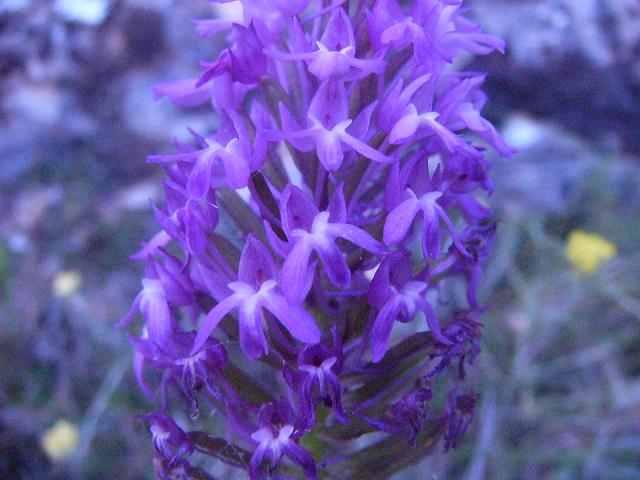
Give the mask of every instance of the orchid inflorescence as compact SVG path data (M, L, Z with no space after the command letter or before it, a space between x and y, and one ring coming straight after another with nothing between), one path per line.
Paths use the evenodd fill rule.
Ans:
M130 337L135 349L135 372L145 393L161 392L162 411L147 415L154 441L156 470L159 478L212 478L207 462L193 460L197 452L246 470L252 479L272 478L380 478L421 457L442 438L446 448L454 447L469 425L477 395L461 386L465 363L472 362L479 351L481 305L475 297L483 262L490 253L495 226L490 210L477 197L492 190L483 143L508 156L514 151L480 113L486 99L481 89L485 76L453 67L460 55L503 51L504 43L463 16L462 0L371 1L319 0L241 0L244 18L239 24L221 18L194 21L198 32L205 37L224 34L230 46L208 63L199 78L157 85L153 93L186 108L211 103L219 124L213 133L191 131L192 142L174 142L175 153L151 156L166 172L164 204L153 207L161 230L133 258L146 262L146 277L123 326L140 312L145 321L140 337ZM186 431L172 417L173 400L184 399L195 427ZM451 293L453 285L463 286L461 300ZM150 370L157 371L157 388L150 385ZM391 334L396 322L412 324ZM199 415L203 403L210 415Z

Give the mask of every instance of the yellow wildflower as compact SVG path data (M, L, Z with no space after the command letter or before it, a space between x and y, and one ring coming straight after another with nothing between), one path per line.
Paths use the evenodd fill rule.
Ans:
M600 235L588 233L580 230L575 230L569 235L566 247L566 255L570 262L582 273L590 274L596 271L602 263L617 255L617 247Z
M79 433L76 425L65 420L59 420L41 436L40 442L43 449L50 459L54 461L62 460L72 455L76 448L78 443Z

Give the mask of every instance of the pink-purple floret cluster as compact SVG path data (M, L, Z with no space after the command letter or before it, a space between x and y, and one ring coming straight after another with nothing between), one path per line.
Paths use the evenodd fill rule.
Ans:
M237 23L220 18L195 20L196 29L203 37L224 36L229 44L213 61L203 61L201 77L158 85L153 93L186 108L212 104L218 126L210 132L191 132L191 142L174 142L176 152L148 157L166 171L164 204L152 207L161 229L133 258L147 263L142 288L122 326L140 314L145 325L130 339L135 349L135 373L146 394L160 396L161 410L148 416L155 448L155 468L159 478L213 478L201 461L191 464L195 451L247 470L252 480L263 478L318 478L318 471L348 460L344 442L375 431L419 443L421 434L454 447L469 425L477 395L461 387L465 362L472 362L479 350L481 304L475 296L484 261L490 253L495 227L491 212L479 198L492 192L485 146L507 156L514 152L480 112L486 100L481 88L485 76L456 67L461 56L504 51L504 43L466 18L462 0L369 1L321 0L241 0L244 18ZM194 427L182 429L174 420L177 399L184 399ZM465 301L457 304L443 293L454 282L464 285ZM441 409L432 406L435 384L445 393ZM391 330L399 322L416 326L411 328ZM340 441L329 441L340 425ZM204 406L207 418L197 415Z

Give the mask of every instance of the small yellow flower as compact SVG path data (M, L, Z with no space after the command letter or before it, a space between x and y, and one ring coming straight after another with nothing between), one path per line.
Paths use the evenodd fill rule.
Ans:
M41 436L40 442L43 449L51 460L56 461L64 459L72 455L77 446L79 437L79 432L76 425L65 420L59 420Z
M575 230L569 235L566 247L566 255L570 262L582 273L590 274L596 271L602 263L617 255L617 248L614 244L597 234L593 234L578 230Z
M53 280L52 286L53 294L57 297L62 298L69 297L78 290L82 282L81 274L75 270L70 270L68 271L61 271L56 274Z

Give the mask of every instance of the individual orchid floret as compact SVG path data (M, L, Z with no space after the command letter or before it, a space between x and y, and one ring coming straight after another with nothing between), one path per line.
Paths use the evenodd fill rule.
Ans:
M303 432L297 429L294 413L287 399L282 396L279 401L262 405L259 412L258 417L260 428L250 436L258 444L251 458L249 469L251 480L261 480L263 469L263 460L268 460L270 467L275 468L284 455L302 467L307 479L312 480L317 480L316 466L313 457L304 449L298 445L297 441Z
M441 242L440 219L444 222L447 227L455 245L464 255L468 255L459 239L459 237L449 216L439 202L443 194L442 187L441 169L439 165L435 171L426 191L418 196L412 188L406 188L399 204L391 210L385 221L383 238L386 245L390 245L398 243L404 239L413 223L416 216L421 212L424 220L423 233L423 252L427 258L436 259L440 254ZM393 175L391 181L399 176ZM421 164L428 166L426 161ZM411 171L411 166L406 170ZM398 169L397 165L393 168ZM404 173L403 177L408 176Z
M263 326L263 307L276 317L294 338L309 344L317 343L320 339L320 332L311 315L298 305L289 303L278 289L277 275L278 271L271 255L264 245L252 235L247 238L238 267L238 280L229 283L228 287L233 293L221 301L208 313L199 330L192 349L192 354L197 353L222 319L232 310L238 308L239 315L240 344L245 354L250 358L257 358L263 353L268 353L269 349Z
M144 377L143 368L148 365L167 374L174 374L179 385L181 393L189 400L194 411L198 408L193 394L204 386L213 397L220 397L218 384L221 380L220 373L227 362L227 353L223 346L216 340L212 338L208 338L202 348L195 353L191 353L196 332L178 332L171 337L171 342L164 345L159 345L144 338L136 338L131 335L130 339L136 350L137 360L134 365L136 377L148 396L152 396L152 391Z
M472 391L470 393L458 395L453 390L447 398L445 414L443 421L445 428L445 443L444 448L445 452L452 448L456 448L460 439L466 431L472 419L475 405L478 399L478 395Z
M441 112L440 119L451 131L459 131L465 129L475 132L503 156L509 157L517 151L502 139L493 125L487 120L481 116L481 111L486 101L486 95L479 89L485 80L485 75L472 74L466 77L452 76L457 81L439 98L435 106L436 111Z
M292 53L285 53L274 51L265 51L268 56L280 60L305 60L308 64L309 72L321 81L333 79L353 80L357 78L366 76L372 73L380 73L384 68L384 62L380 59L360 59L355 57L355 41L353 28L346 12L342 8L337 8L332 11L331 16L320 39L316 41L316 50L308 52ZM348 75L353 67L359 71L357 75Z
M404 11L395 0L377 0L371 10L366 10L369 38L376 51L392 48L399 50L411 45L416 59L421 63L434 67L432 45L428 36L422 26L416 22L413 15L405 15Z
M150 413L143 417L149 422L154 446L157 453L172 463L183 456L189 456L193 451L194 447L188 436L176 423L172 418L163 413Z
M422 0L415 3L414 8L411 12L415 22L421 26L426 34L427 42L421 50L420 61L434 71L443 68L444 63L452 63L457 55L463 51L470 52L479 55L486 55L496 50L504 54L505 43L497 37L483 33L481 27L462 16L462 0Z
M214 231L218 223L219 215L215 194L210 190L202 199L191 198L184 187L171 181L164 181L166 203L160 208L153 206L156 219L169 237L185 245L188 254L200 255L204 253L208 240L208 232Z
M386 251L382 245L363 230L345 221L346 209L341 186L334 193L336 199L332 204L333 208L320 212L304 192L297 187L289 185L282 194L280 201L280 209L283 229L292 248L287 256L282 269L282 283L285 294L290 301L302 301L309 291L302 286L310 286L314 273L309 268L311 253L316 252L331 283L337 287L346 288L351 284L351 272L340 249L335 242L337 238L342 238L374 254L381 255Z
M413 277L412 273L411 254L406 251L396 251L385 258L378 269L371 283L368 294L369 303L378 311L371 330L371 339L372 361L377 362L384 358L393 325L396 320L405 323L412 321L419 310L425 315L428 327L436 340L446 345L452 345L451 341L442 333L433 308L424 296L428 287L428 282Z
M344 147L349 147L370 160L382 163L390 163L389 158L354 135L358 129L354 130L358 125L367 120L358 118L354 121L347 117L346 89L343 83L339 81L327 81L321 85L312 100L307 116L307 128L300 127L284 105L280 104L280 115L282 119L284 134L275 137L285 140L292 144L295 148L303 152L315 151L322 165L329 171L335 171L341 167L344 157Z
M255 163L251 157L251 153L246 151L246 144L234 136L225 143L220 143L214 138L203 139L203 148L184 153L164 155L157 155L149 157L149 162L185 162L191 164L192 168L186 186L189 197L197 200L203 198L208 192L210 187L228 183L233 188L241 188L246 186L250 174Z
M143 288L135 298L129 313L119 322L118 326L122 327L127 325L135 316L138 310L141 312L145 320L145 327L149 338L154 342L158 344L163 344L170 340L171 335L174 331L175 325L168 302L167 295L161 281L157 278L142 278L142 284Z
M322 343L306 347L299 353L297 361L298 371L293 371L287 367L283 373L290 388L294 389L300 399L301 409L307 423L312 426L315 420L315 409L320 402L331 407L337 420L345 424L350 423L343 410L341 399L341 387L338 378L342 369L342 358L343 354L338 332L335 325L332 329L333 341L333 347L329 348L326 344Z
M419 114L414 104L408 104L404 111L401 118L393 127L389 135L389 143L394 144L400 144L405 143L410 139L423 138L432 134L437 136L449 152L454 152L459 148L464 145L465 141L448 129L443 124L438 121L440 114L434 111ZM418 131L421 126L426 129L424 132Z
M233 82L229 74L221 74L213 79L205 85L201 86L197 86L198 79L187 79L163 83L155 85L152 90L155 99L168 98L175 104L179 106L188 108L197 107L206 103L209 101L216 110L221 111L228 109L236 110L240 107L248 91L251 87L241 82Z
M267 71L267 61L263 51L263 46L257 36L253 26L245 27L238 24L233 24L236 42L233 47L222 52L215 62L202 62L205 71L197 81L196 86L201 86L218 76L225 74L229 74L233 81L249 84L256 84Z

